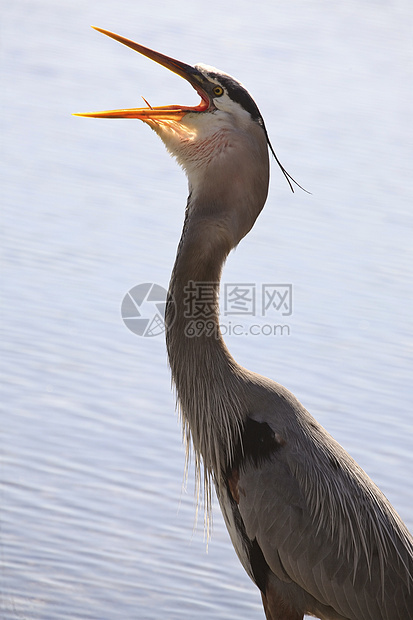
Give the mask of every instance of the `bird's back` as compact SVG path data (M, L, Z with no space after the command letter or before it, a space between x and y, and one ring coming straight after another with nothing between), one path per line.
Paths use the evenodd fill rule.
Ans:
M321 618L360 620L413 620L413 539L390 503L367 475L347 453L310 415L290 392L281 386L264 378L250 375L251 406L247 416L241 441L218 494L232 540L244 567L266 596L268 606L273 598L277 607L281 599L295 614L291 618L301 618L305 611ZM286 612L273 619L290 619Z

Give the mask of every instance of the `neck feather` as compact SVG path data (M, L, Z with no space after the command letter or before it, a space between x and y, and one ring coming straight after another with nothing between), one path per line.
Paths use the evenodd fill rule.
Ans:
M245 400L243 396L245 381L245 370L235 362L223 341L219 327L219 285L223 264L233 246L226 223L210 217L201 212L194 213L189 198L184 227L170 284L166 321L167 325L166 341L173 382L176 387L178 403L182 419L188 457L191 441L193 445L198 483L201 477L201 462L203 466L205 501L209 505L211 476L218 484L222 472L227 468L232 456L232 449L238 442L245 415Z

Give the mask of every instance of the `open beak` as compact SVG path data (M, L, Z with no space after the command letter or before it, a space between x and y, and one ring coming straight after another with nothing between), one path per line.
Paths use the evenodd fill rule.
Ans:
M202 112L207 110L211 106L211 101L203 85L206 82L204 76L195 68L165 55L150 49L121 36L100 28L92 27L96 30L120 42L147 57L162 65L183 78L191 84L201 97L201 101L199 105L194 107L188 107L176 105L153 107L139 108L123 109L113 110L98 112L75 114L77 116L104 118L135 118L143 121L170 120L180 121L185 114L189 112Z

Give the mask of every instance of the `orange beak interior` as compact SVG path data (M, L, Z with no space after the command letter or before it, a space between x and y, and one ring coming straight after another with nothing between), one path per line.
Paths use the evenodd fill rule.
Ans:
M137 108L113 110L98 112L75 114L77 116L101 118L136 118L144 121L157 120L171 120L180 121L185 114L189 112L201 112L206 110L210 107L211 101L206 91L202 86L205 80L202 74L195 68L163 54L150 49L112 32L95 27L92 28L120 42L134 50L162 65L186 80L192 85L201 97L201 101L199 105L194 107L190 107L175 105L156 107Z

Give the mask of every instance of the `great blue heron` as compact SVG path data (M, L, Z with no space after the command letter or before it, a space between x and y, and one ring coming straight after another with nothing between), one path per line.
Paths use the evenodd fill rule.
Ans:
M236 552L247 573L261 590L267 620L301 620L305 612L325 620L412 620L413 616L413 538L384 495L342 447L317 422L287 389L238 365L226 347L219 329L218 289L222 268L227 256L253 226L266 201L269 179L269 140L262 116L250 94L236 79L205 64L192 67L105 30L96 29L184 77L202 98L195 108L174 105L93 113L82 116L141 119L154 129L188 175L189 192L184 225L170 284L166 318L166 341L173 380L176 387L186 440L193 445L198 476L203 476L206 501L209 506L212 481ZM212 297L203 309L198 308L198 329L195 337L187 307L188 291L205 282L212 286ZM281 168L290 183L291 177Z

